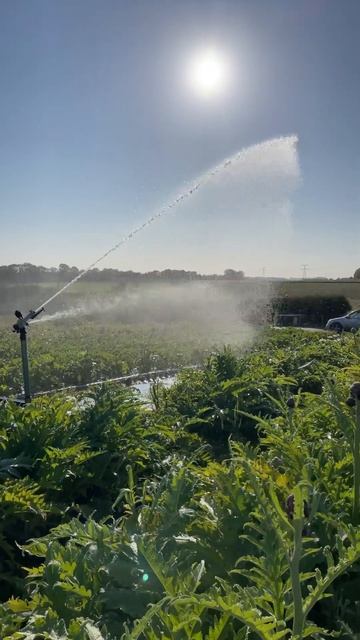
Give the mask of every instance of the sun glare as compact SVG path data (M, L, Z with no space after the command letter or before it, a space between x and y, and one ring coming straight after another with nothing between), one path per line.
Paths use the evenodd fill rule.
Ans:
M225 88L228 78L228 72L229 70L227 61L224 55L214 49L207 49L199 52L191 59L188 68L188 80L191 87L201 96L212 96L219 93Z

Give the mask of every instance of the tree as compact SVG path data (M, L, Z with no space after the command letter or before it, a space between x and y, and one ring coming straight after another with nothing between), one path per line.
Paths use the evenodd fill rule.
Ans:
M230 269L225 269L224 274L224 278L227 279L243 279L244 277L244 273L242 270L238 271L228 268Z
M354 274L354 279L359 280L360 280L360 267L357 269L356 270Z
M59 273L68 273L70 271L70 267L66 264L64 263L60 263L58 269Z

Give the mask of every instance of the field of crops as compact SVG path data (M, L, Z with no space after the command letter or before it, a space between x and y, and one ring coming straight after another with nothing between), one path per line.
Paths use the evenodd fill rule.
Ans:
M255 335L255 331L246 325L206 325L202 322L176 321L170 323L143 321L126 324L107 318L106 323L97 316L87 319L77 317L54 322L32 323L28 332L29 354L32 389L33 393L61 388L65 386L86 384L100 380L159 369L177 368L188 365L202 365L212 349L230 342L237 345L245 344ZM11 331L12 319L8 318L9 325L4 323L0 326L0 395L12 396L20 393L22 386L22 373L19 341L18 336Z
M227 640L326 638L329 631L346 640L360 637L360 388L352 383L360 380L360 346L357 336L270 330L255 342L251 350L237 355L228 348L202 354L203 370L182 372L171 389L157 384L151 389L151 406L131 390L113 386L90 393L37 399L23 410L10 403L0 405L0 594L0 636L2 640ZM81 354L81 335L75 333L64 347L60 344L43 380L61 360L62 349ZM122 358L132 368L141 350L136 344ZM194 357L192 342L182 361ZM165 342L155 349L166 360ZM93 339L101 352L100 334Z
M169 325L150 323L125 325L87 321L76 322L45 323L33 324L29 333L29 351L32 386L34 393L71 385L78 385L95 381L129 374L135 371L141 372L193 364L201 364L209 353L213 340L207 335L203 336L197 328L184 323ZM19 339L8 327L3 326L0 330L0 395L13 395L20 392L22 380Z

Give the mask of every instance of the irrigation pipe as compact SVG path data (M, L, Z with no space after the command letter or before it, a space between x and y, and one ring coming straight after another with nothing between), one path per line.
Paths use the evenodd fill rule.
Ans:
M160 370L154 370L142 373L134 374L107 379L103 379L88 383L77 385L72 385L55 389L37 392L33 394L33 397L39 397L67 391L79 390L110 383L118 383L128 385L143 381L144 382L149 379L149 381L154 380L157 378L166 378L185 370L192 370L199 369L200 365L190 365L179 368L171 368Z

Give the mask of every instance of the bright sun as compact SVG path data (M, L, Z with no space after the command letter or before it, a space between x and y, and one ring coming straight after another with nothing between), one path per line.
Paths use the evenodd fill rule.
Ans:
M193 89L199 94L203 96L212 96L219 93L225 88L228 78L228 64L226 58L219 52L214 49L207 49L199 52L191 59L188 68L188 80Z

